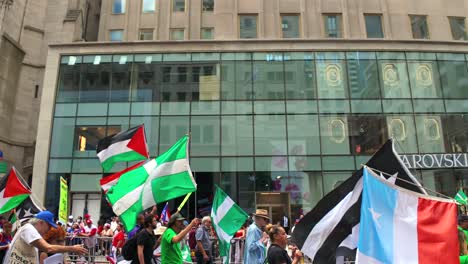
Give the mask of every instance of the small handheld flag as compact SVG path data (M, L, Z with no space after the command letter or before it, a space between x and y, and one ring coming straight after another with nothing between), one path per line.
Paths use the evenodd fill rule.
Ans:
M161 222L166 223L168 223L171 216L170 211L169 213L168 203L167 201L162 211L160 219L161 219Z
M461 188L457 193L454 199L460 204L463 205L467 205L468 203L468 198L467 196Z

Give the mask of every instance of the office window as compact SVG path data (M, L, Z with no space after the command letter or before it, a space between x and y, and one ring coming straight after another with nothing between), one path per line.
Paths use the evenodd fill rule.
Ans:
M123 39L123 30L110 30L110 36L109 40L112 41L122 41Z
M185 0L173 0L173 12L185 12Z
M121 14L125 13L125 4L126 4L125 0L113 0L113 7L112 12L115 14Z
M139 40L153 40L153 34L154 30L152 29L141 29L139 33Z
M282 15L281 19L282 23L281 28L282 26L282 37L285 38L299 38L300 36L299 21L299 15Z
M341 38L342 36L342 18L341 14L325 14L324 17L325 33L325 37L332 38Z
M384 36L382 28L382 22L381 20L382 16L380 15L365 15L365 20L367 36L369 38L383 38Z
M184 29L170 29L170 40L184 40Z
M155 0L142 0L142 12L147 13L154 12L155 10Z
M201 39L214 39L214 28L201 28Z
M412 30L413 38L416 39L429 39L429 34L427 20L427 16L421 15L410 15L411 26Z
M468 38L466 30L465 19L464 17L449 17L450 26L451 28L452 36L454 40L467 40Z
M241 39L257 38L257 15L240 15L239 18L239 30L240 34L239 35Z
M214 0L203 0L202 4L202 8L203 12L213 12L214 8Z

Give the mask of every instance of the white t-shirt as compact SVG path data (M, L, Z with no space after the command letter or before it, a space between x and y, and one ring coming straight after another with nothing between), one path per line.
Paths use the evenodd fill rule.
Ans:
M3 263L6 264L34 264L39 263L39 258L38 249L31 245L31 243L43 237L39 233L34 226L28 223L21 228L15 235L13 239L9 249L6 254Z
M95 225L91 225L91 227L85 226L84 228L84 232L88 234L90 234L93 230L94 229L95 234L92 236L84 239L84 243L88 248L92 248L96 245L97 241L96 234L97 236L97 228Z

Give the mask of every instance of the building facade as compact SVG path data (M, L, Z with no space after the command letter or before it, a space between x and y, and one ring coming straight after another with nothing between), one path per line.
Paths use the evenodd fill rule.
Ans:
M467 14L468 0L448 4L441 0L421 1L324 1L290 0L284 1L180 0L102 1L97 42L49 45L41 102L36 150L34 165L33 190L52 211L56 206L60 176L69 180L73 216L86 210L95 216L108 211L99 188L99 179L105 176L94 153L99 138L145 123L150 154L154 157L162 153L186 133L191 132L190 160L199 188L185 209L189 216L209 214L214 185L219 185L249 213L260 207L268 209L275 222L284 212L294 218L311 209L318 200L358 169L388 138L393 137L403 160L426 187L452 196L466 182L468 142L468 74L465 18ZM123 169L129 164L116 164L113 173Z

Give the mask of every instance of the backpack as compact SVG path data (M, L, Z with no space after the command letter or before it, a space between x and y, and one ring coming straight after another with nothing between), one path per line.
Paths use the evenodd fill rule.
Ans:
M121 254L125 260L132 260L136 258L137 250L137 239L139 235L139 234L142 230L146 230L144 228L140 228L135 235L124 244L122 248Z

